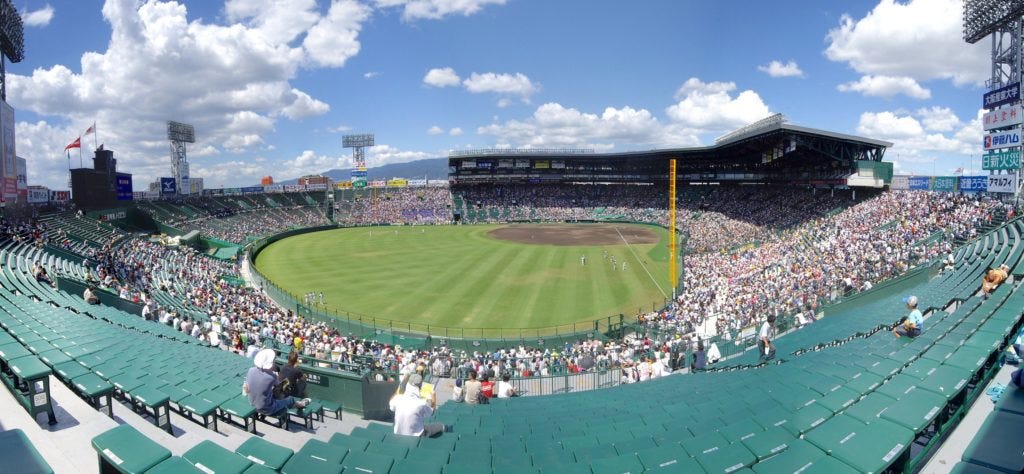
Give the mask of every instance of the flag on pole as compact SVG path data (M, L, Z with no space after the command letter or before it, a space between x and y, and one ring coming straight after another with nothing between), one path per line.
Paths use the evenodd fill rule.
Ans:
M84 133L86 135L90 134L88 133L94 133L95 131L96 125L95 121Z
M72 148L81 148L81 137L77 137L76 140L66 146L64 150L67 151Z
M954 170L954 174L961 175L963 174L963 168L961 167L959 167Z

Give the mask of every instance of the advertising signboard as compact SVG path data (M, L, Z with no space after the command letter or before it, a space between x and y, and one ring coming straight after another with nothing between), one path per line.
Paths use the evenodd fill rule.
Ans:
M940 177L934 177L932 190L936 191L945 192L953 192L957 191L957 176L942 176Z
M931 187L931 177L911 177L908 179L909 183L909 190L929 190Z
M131 175L123 175L119 174L116 178L116 186L117 200L122 201L128 201L133 200L133 194L132 179Z
M890 189L895 190L905 190L909 189L909 178L906 176L893 176L892 180L890 184Z
M172 177L161 177L160 180L160 191L162 195L173 195L177 194L176 180Z
M1024 110L1021 105L1014 105L1009 107L1005 107L989 112L983 113L983 126L984 130L989 130L1014 126L1024 124Z
M960 179L960 192L981 192L986 191L988 181L987 176L962 176Z
M1015 193L1017 186L1017 177L1016 173L1007 173L1009 174L993 175L989 175L987 183L987 191L997 193Z
M1019 94L1020 82L1016 82L984 94L983 97L983 108L991 110L1001 105L1010 103L1020 100Z
M1021 145L1021 129L1016 129L1000 132L995 132L984 136L983 146L985 150L992 150L1002 148L1016 147Z
M982 156L982 164L983 170L1016 170L1021 168L1021 150L1012 150L1010 151L988 153Z

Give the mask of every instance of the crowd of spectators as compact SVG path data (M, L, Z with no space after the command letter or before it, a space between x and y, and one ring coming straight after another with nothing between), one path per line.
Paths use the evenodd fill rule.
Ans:
M821 303L844 292L860 290L950 252L954 240L971 238L1001 210L997 201L975 196L913 192L892 192L863 197L860 201L805 189L795 190L764 186L735 189L715 187L690 191L681 196L679 226L691 235L679 298L663 311L642 315L646 325L672 335L654 340L641 336L609 341L587 339L563 344L509 347L492 351L463 352L441 345L428 348L403 347L343 333L325 323L312 321L276 305L262 289L228 283L242 278L239 265L212 259L191 249L166 246L137 237L97 252L87 263L90 279L125 298L145 304L147 317L249 357L267 343L345 368L400 371L421 365L437 376L465 377L471 372L494 379L505 373L515 377L584 372L599 367L622 367L623 383L652 379L691 364L680 355L697 347L691 333L711 321L718 333L732 335L770 315L812 315ZM642 186L589 187L501 186L458 191L465 206L510 208L510 219L573 220L609 216L627 220L656 222L665 215L663 192ZM452 204L448 188L411 188L386 191L374 201L363 198L351 202L351 223L382 222L431 223L448 222ZM258 220L259 211L228 215L254 231L269 232L270 223ZM287 225L316 225L317 219L303 220L310 207L277 211L298 216ZM16 235L36 235L32 224L3 225L0 230ZM705 359L716 360L717 348L709 347Z
M713 332L732 335L772 314L777 316L790 315L809 322L821 303L849 292L867 289L881 281L897 276L920 264L950 253L956 240L974 237L981 225L990 222L1003 205L992 199L963 195L897 191L882 194L853 206L833 216L815 218L752 247L733 252L704 252L684 256L682 288L674 305L663 311L645 316L648 324L685 333L696 331L711 321L717 326Z

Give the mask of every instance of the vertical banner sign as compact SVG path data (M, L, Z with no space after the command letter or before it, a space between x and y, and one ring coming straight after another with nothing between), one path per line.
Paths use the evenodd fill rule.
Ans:
M909 181L909 190L929 190L931 187L931 177L910 177L908 181Z
M957 192L957 176L943 176L941 177L935 177L933 181L933 190L941 192Z
M176 182L173 177L160 177L161 189L161 195L174 195L177 193Z
M987 190L988 181L987 176L962 176L960 179L960 192L983 192Z
M118 175L116 178L116 186L117 200L122 201L132 201L134 196L133 193L132 179L131 175Z
M2 135L2 142L0 151L3 167L3 195L5 200L12 201L17 200L17 171L16 162L14 109L4 101L0 101L0 135Z
M982 155L982 166L983 170L1016 170L1021 168L1021 150L1012 150L1014 151L995 152Z
M1016 173L1007 173L1009 174L993 175L989 175L987 183L987 191L997 193L1015 193L1017 186L1017 177Z
M1001 105L1007 104L1020 100L1019 91L1020 83L1016 82L984 94L983 97L983 108L991 110Z
M983 145L985 150L990 150L1020 146L1021 144L1021 131L1019 128L1011 130L999 132L995 132L984 136L984 140Z
M1002 128L1020 125L1024 122L1024 112L1021 105L1012 105L1014 106L1006 107L989 112L983 114L983 126L984 130L990 130L998 128Z

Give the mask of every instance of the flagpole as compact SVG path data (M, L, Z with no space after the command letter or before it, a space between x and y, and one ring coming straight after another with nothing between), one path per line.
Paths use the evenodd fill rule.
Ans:
M94 149L98 151L98 133L95 121L93 125L94 143Z
M77 148L79 149L80 161L80 168L82 168L84 167L83 162L81 149L81 145Z

